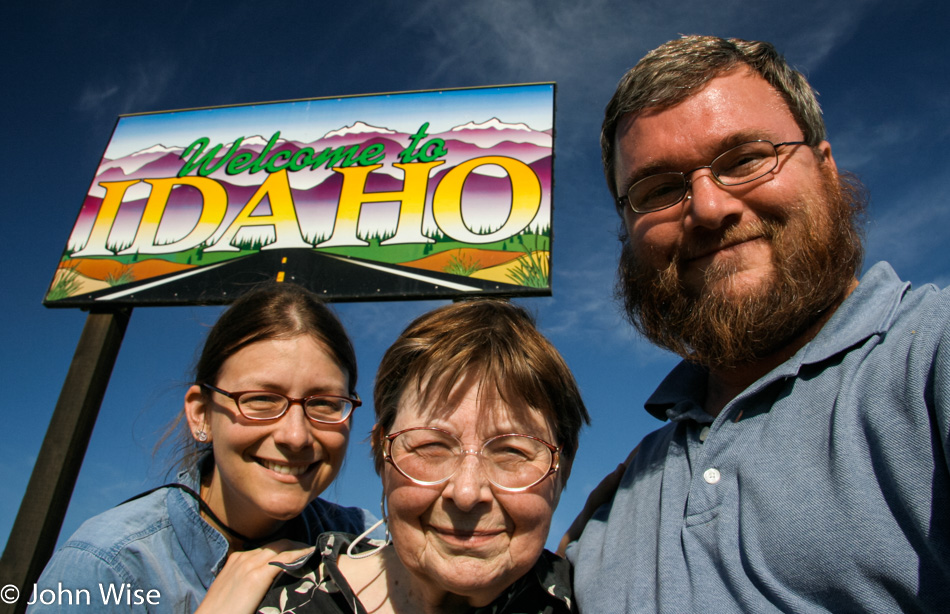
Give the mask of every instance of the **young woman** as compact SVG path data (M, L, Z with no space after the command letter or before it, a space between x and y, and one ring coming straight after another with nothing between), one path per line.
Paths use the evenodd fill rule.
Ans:
M334 480L342 464L348 443L351 412L361 404L356 393L357 366L353 347L341 323L313 294L293 284L275 284L246 293L223 314L208 335L179 419L179 447L182 452L182 471L175 482L130 500L87 521L52 558L38 582L38 589L88 589L97 612L186 612L226 610L238 594L256 606L263 595L234 590L241 586L265 584L279 571L269 562L294 560L326 530L362 532L369 514L318 499L318 495ZM68 604L35 605L30 612L68 610Z

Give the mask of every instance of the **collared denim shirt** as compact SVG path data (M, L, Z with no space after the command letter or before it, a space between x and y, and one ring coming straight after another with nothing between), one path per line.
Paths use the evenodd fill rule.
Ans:
M568 553L575 566L575 594L583 613L656 612L943 612L950 606L950 292L930 285L912 291L885 262L874 266L813 340L730 402L715 420L702 410L707 372L684 361L674 369L645 404L649 413L672 421L644 439L612 503L601 507Z
M150 612L157 613L193 613L227 559L228 542L225 537L200 517L197 501L176 488L163 488L141 498L122 504L86 521L53 556L39 579L36 589L37 601L27 612L70 612L83 611L105 613ZM319 534L329 530L360 532L375 520L364 510L339 506L316 498L300 516L308 543L314 543ZM178 481L198 491L197 479L186 474L179 474ZM29 599L29 590L23 590L24 598Z

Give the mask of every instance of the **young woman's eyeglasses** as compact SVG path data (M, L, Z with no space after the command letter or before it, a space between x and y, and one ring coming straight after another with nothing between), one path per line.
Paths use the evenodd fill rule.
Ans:
M560 449L539 438L522 434L501 434L485 440L479 449L465 449L458 437L442 429L434 427L414 427L384 436L383 457L401 474L419 485L437 485L450 479L458 470L467 454L473 454L479 458L486 477L495 487L510 492L520 492L532 487L558 471Z
M628 204L634 212L642 214L666 209L681 202L686 196L691 184L689 177L695 171L708 168L715 181L724 186L736 186L754 181L764 176L776 168L778 164L777 148L792 145L805 145L805 142L797 141L774 144L766 140L757 140L740 144L721 153L708 165L698 167L686 172L667 172L650 175L637 181L630 186L625 195L618 198L618 204L622 207Z
M319 394L301 398L295 398L271 391L245 391L229 392L207 383L200 384L208 389L221 394L233 400L240 414L249 420L262 421L276 420L284 415L292 404L300 404L303 408L306 416L313 422L323 424L338 424L346 421L354 409L362 404L360 399L340 396Z

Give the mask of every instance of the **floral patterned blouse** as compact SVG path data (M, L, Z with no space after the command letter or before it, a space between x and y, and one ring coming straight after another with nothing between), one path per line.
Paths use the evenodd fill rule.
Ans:
M340 571L337 562L340 556L344 556L354 536L349 534L331 532L320 535L314 552L290 565L279 565L285 570L275 580L258 609L258 614L367 614L365 609ZM573 599L570 581L571 571L569 562L545 550L533 568L508 588L489 605L471 610L471 614L573 614L577 612ZM354 547L355 552L364 552L382 544L377 540L364 540Z

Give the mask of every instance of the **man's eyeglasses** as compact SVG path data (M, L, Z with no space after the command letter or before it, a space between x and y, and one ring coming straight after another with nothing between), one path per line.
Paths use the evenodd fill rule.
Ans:
M712 177L722 186L736 186L754 181L764 176L776 168L778 164L777 148L789 145L803 145L808 143L799 141L774 144L765 140L758 140L744 143L729 149L719 155L708 165L695 168L687 172L667 172L650 175L632 184L625 195L618 198L618 204L622 207L628 204L635 213L648 213L668 208L681 202L686 196L691 184L689 177L693 172L706 168L710 169Z
M203 382L202 386L232 399L241 415L249 420L262 421L276 420L284 415L292 404L296 403L302 406L306 415L311 421L321 424L337 424L345 422L355 408L361 405L360 399L340 396L319 394L301 398L295 398L271 391L246 391L230 392Z
M467 454L476 455L481 461L481 465L489 482L500 489L511 492L525 491L558 471L560 449L544 440L525 434L501 434L486 440L479 449L464 449L462 442L454 435L437 427L414 427L384 436L383 457L401 474L419 485L437 485L450 479L458 470Z

